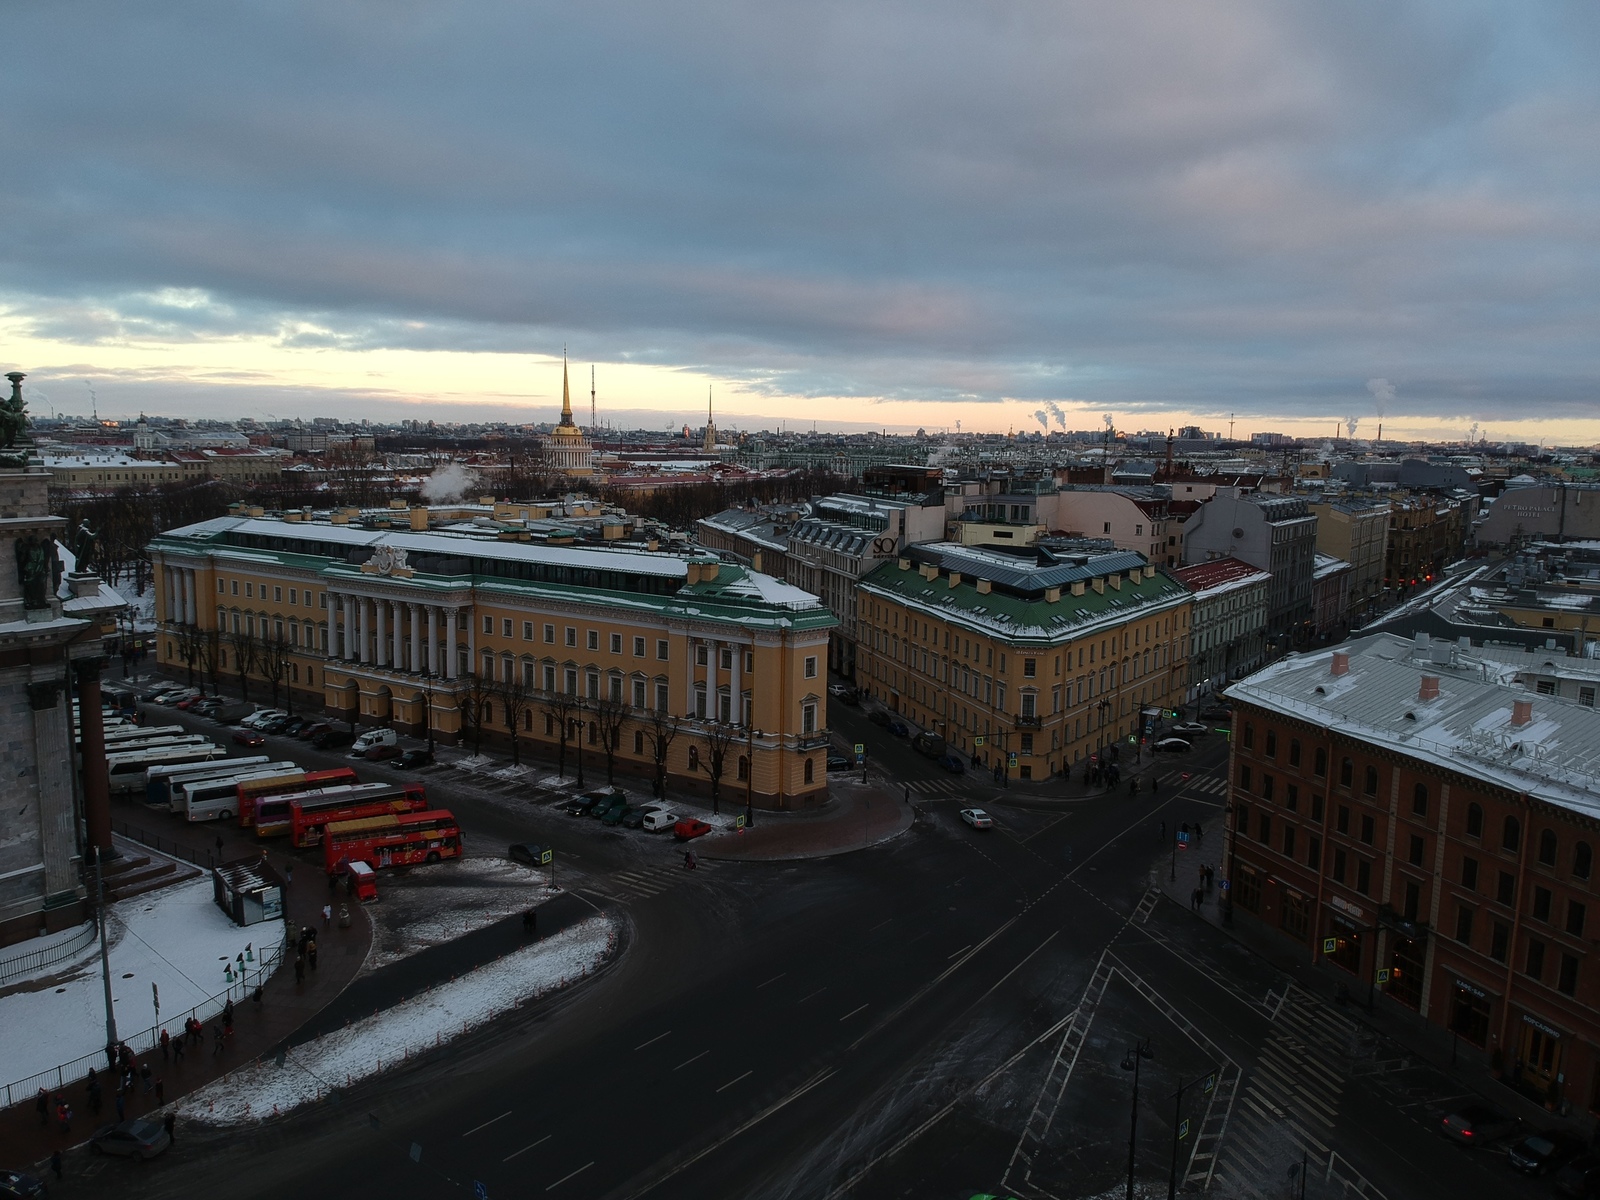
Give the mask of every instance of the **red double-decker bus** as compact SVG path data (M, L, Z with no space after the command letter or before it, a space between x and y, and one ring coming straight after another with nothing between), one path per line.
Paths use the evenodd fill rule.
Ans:
M237 810L241 827L250 827L254 825L257 798L282 794L303 792L336 786L355 785L358 781L354 769L343 767L327 770L307 772L303 771L288 772L281 775L241 782L239 786Z
M409 794L425 798L425 789L419 784L401 786L372 782L363 784L343 784L259 797L256 802L255 829L258 837L290 836L292 832L292 805L298 801L306 810L322 809L329 810L352 806L369 800L392 798Z
M327 824L423 811L427 809L425 789L420 783L396 786L375 785L377 789L367 793L365 784L344 793L325 793L307 797L287 796L290 812L290 833L292 844L297 848L309 848L321 845Z
M346 863L361 861L375 868L408 865L460 857L464 849L460 827L447 809L394 815L377 816L328 824L325 828L323 842L325 865L330 874L338 873Z

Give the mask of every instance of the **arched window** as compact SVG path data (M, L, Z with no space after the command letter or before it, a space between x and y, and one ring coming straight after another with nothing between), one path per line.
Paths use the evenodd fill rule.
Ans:
M814 760L810 758L804 759L804 782L810 784L814 782Z
M1503 821L1502 848L1508 851L1517 851L1520 846L1520 824L1516 817L1508 815Z
M1291 739L1289 744L1288 755L1288 761L1290 766L1297 767L1301 764L1301 746L1298 739Z
M1592 865L1592 851L1588 842L1581 841L1576 844L1574 851L1572 872L1575 877L1582 879L1588 879L1591 873Z
M1426 785L1419 782L1414 787L1412 805L1413 814L1419 816L1426 816L1428 811L1428 790Z
M688 749L688 769L691 771L698 771L700 765L698 747L691 745Z
M1539 848L1539 861L1542 865L1555 866L1557 859L1557 836L1554 830L1546 829L1540 833Z
M1466 819L1466 834L1470 837L1478 838L1482 835L1484 819L1483 809L1476 803L1468 804Z

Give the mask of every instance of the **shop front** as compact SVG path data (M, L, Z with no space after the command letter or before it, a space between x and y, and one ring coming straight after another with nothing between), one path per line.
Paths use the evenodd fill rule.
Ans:
M1488 993L1478 987L1456 977L1450 986L1450 1030L1464 1040L1480 1048L1486 1048L1489 1036L1492 1002Z
M1523 1014L1514 1036L1515 1044L1511 1083L1538 1101L1552 1106L1560 1100L1561 1086L1564 1082L1562 1067L1564 1033L1528 1014Z
M1322 955L1331 963L1359 977L1364 977L1365 942L1371 929L1363 923L1364 911L1356 906L1336 897L1327 913L1326 933L1322 943Z

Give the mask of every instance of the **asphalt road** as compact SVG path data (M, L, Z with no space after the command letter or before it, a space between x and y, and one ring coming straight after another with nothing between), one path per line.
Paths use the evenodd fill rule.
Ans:
M58 1194L146 1196L336 1194L508 1196L675 1197L967 1196L1007 1188L1021 1195L1091 1196L1117 1186L1127 1170L1129 1077L1118 1065L1130 1042L1148 1036L1155 1056L1144 1064L1136 1174L1153 1188L1166 1184L1178 1085L1231 1061L1242 1074L1221 1145L1213 1194L1279 1196L1304 1135L1335 1149L1384 1196L1524 1194L1493 1156L1471 1157L1428 1133L1429 1088L1397 1088L1389 1075L1337 1051L1349 1023L1291 994L1279 972L1151 892L1159 820L1222 823L1213 797L1167 788L1159 798L1101 797L1051 808L987 802L997 828L973 832L955 818L961 795L926 799L913 831L889 844L838 858L797 864L728 864L616 909L627 923L626 954L589 983L249 1137L186 1131L176 1151L138 1170L120 1164ZM561 816L544 804L509 810L442 779L437 787L474 837L549 841L578 864L574 885L605 896L608 878L654 848ZM906 747L887 746L875 763L908 779L935 780L944 773ZM1223 760L1218 744L1183 762L1201 780ZM1201 1093L1192 1089L1182 1116L1217 1125ZM1071 1022L1087 987L1098 1004Z

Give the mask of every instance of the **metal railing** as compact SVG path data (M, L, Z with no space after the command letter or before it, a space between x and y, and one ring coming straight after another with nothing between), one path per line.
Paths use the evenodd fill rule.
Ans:
M214 868L217 864L215 854L208 850L197 850L174 841L170 838L150 832L120 820L113 819L111 823L114 832L130 840L155 850L160 853L185 861L206 869Z
M107 1051L102 1049L5 1085L4 1105L8 1107L33 1097L40 1088L54 1092L86 1078L91 1067L104 1071L108 1063ZM233 984L193 1006L185 1013L174 1014L173 1021L193 1017L204 1023L221 1012L230 999L245 999L252 987L262 985L283 961L287 941L263 955L256 965L253 982L248 968ZM130 1036L122 1036L120 1040L138 1055L152 1051L158 1046L160 1031L170 1025L171 1021L159 1023Z
M0 986L14 979L74 958L85 948L96 941L97 925L91 920L81 927L72 937L46 948L18 955L0 963Z

